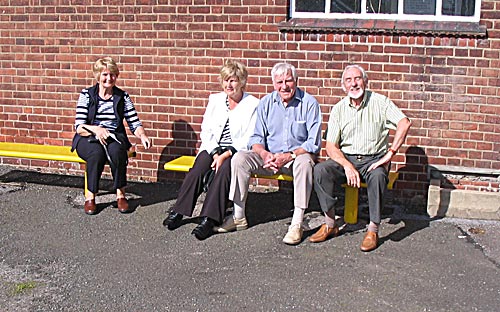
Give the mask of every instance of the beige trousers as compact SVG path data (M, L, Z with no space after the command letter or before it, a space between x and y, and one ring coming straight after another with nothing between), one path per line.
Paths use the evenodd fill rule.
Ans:
M233 156L231 166L231 179L229 195L229 199L239 206L244 208L248 193L249 181L251 174L255 174L270 175L275 174L270 170L263 168L264 163L260 156L256 153L251 151L240 151ZM304 210L308 208L309 201L313 186L313 170L315 162L309 153L298 155L289 167L283 167L277 172L293 176L294 194L294 208L299 208Z

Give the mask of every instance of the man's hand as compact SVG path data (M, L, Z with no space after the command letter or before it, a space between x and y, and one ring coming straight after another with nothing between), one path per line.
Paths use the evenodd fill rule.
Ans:
M350 166L345 166L344 169L347 181L347 184L352 187L360 188L361 181L359 173L352 165Z
M270 169L275 173L280 169L277 167L276 160L276 155L269 152L265 150L264 150L260 153L260 157L263 159L264 163L263 168Z
M368 172L369 172L381 166L385 166L387 170L389 169L388 166L392 158L393 154L390 150L387 154L376 162L370 165L369 169L368 167Z
M269 169L276 173L285 165L292 160L290 154L288 153L279 153L275 154L269 153L264 160L264 164L263 168Z

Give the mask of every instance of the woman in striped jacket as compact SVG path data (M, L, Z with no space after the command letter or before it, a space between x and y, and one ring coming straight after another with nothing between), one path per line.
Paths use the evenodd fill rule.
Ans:
M112 58L106 57L96 61L93 67L93 73L97 83L92 87L82 90L77 103L75 125L76 133L73 140L72 150L76 150L78 155L87 162L86 171L88 184L86 194L84 209L85 213L92 215L97 213L95 197L99 189L99 182L106 163L110 166L116 192L118 210L124 214L132 211L125 196L126 174L128 159L128 151L131 146L127 136L123 120L126 120L130 130L141 142L145 149L151 148L151 143L139 119L133 103L127 93L115 86L119 73L118 66Z

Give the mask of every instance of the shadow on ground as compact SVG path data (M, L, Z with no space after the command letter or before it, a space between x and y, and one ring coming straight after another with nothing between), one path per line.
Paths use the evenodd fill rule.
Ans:
M134 194L128 202L135 207L139 206L143 207L175 199L177 196L177 192L181 183L173 182L150 183L132 182L129 181L126 190L128 194ZM83 195L84 184L84 180L83 176L74 176L57 174L43 173L32 171L12 170L0 175L0 181L4 183L28 183L48 185L67 187L71 187L81 189ZM100 190L98 196L104 196L107 194L112 194L112 181L108 179L102 178L100 185Z
M293 214L293 191L285 190L265 192L250 192L248 196L246 214L250 227L271 222L288 219L289 223ZM128 181L127 190L130 204L134 207L145 207L159 203L171 201L170 208L174 205L181 182L177 181L168 181L149 183ZM0 176L0 181L4 183L29 183L67 187L81 189L83 195L84 181L83 176L75 176L19 170L4 171ZM382 219L393 225L403 222L404 226L389 234L380 238L380 244L389 241L400 241L416 232L428 227L432 219L420 216L416 219L408 219L401 215L401 207L387 205L382 212ZM313 234L322 223L322 214L314 191L304 219L304 239ZM341 235L353 234L365 230L369 220L367 204L360 203L358 218L358 224L344 224L341 229ZM112 183L110 179L102 178L98 197L104 198L104 202L99 203L101 210L106 209L111 204L105 200L110 198L112 203L114 196L112 190ZM343 216L343 197L339 197L339 204L336 211L339 216ZM198 218L187 218L185 223L198 223ZM343 224L343 220L340 220L339 224ZM84 202L75 204L78 206ZM226 213L230 214L232 209Z

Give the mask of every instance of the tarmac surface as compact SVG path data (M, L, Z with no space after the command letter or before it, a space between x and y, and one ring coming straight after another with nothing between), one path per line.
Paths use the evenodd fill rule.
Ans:
M318 244L309 243L307 239L323 221L316 203L312 202L306 216L304 241L295 247L281 243L292 216L292 194L282 191L270 193L250 193L246 216L251 226L245 231L214 235L201 242L190 234L198 219L187 219L181 228L169 232L161 223L175 202L179 183L130 183L128 189L130 202L136 209L132 214L120 214L114 206L114 196L109 192L110 182L105 180L97 201L101 212L92 217L83 213L83 178L19 170L8 166L0 166L0 311L302 311L500 311L500 221L449 219L432 220L423 215L412 214L400 207L393 207L384 215L379 248L369 253L360 252L359 246L364 235L366 222L362 213L358 224L345 226L340 236Z

